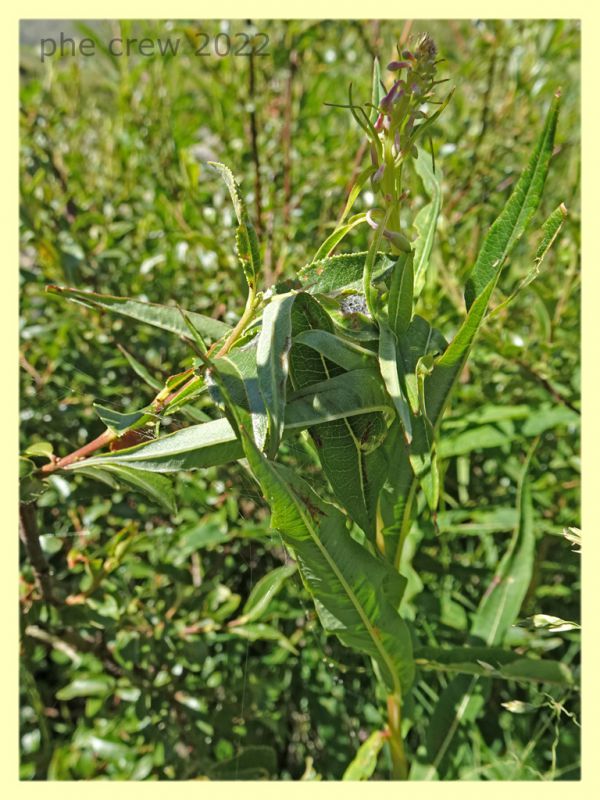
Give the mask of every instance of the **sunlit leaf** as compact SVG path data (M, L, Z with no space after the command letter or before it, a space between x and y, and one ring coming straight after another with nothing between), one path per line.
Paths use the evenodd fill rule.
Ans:
M172 306L167 306L144 302L129 298L112 296L51 285L46 287L47 292L65 297L88 307L100 310L105 310L170 332L180 336L189 337L190 333L181 315L179 308ZM212 339L217 339L230 332L230 327L221 321L193 312L186 312L196 328L206 337Z
M379 754L386 740L386 734L382 731L375 731L362 743L353 760L348 766L345 771L342 780L347 781L355 781L368 780L376 770Z

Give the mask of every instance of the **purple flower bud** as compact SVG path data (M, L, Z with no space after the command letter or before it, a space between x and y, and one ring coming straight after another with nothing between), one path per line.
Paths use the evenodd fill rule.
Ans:
M408 50L404 50L403 52L402 50L402 57L406 59L415 60L415 57L412 52Z
M400 82L396 81L386 95L382 99L380 103L380 107L386 112L393 101L399 86Z
M387 69L390 71L398 71L404 68L411 69L411 64L405 61L393 61L388 64Z

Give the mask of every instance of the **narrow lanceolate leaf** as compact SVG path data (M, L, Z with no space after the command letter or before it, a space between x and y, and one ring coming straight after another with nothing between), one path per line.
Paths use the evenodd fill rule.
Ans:
M314 261L301 269L297 277L304 289L312 294L324 294L336 292L345 289L361 289L363 273L367 251L356 253L342 254ZM381 277L391 269L394 263L385 253L381 252L377 254L371 275L374 280Z
M393 269L390 285L388 304L388 319L389 325L396 337L402 336L408 328L412 318L413 300L414 289L413 252L401 255Z
M253 226L249 222L246 224L240 224L237 229L236 234L236 250L248 285L251 290L255 290L257 285L257 281L260 274L261 264L259 245L257 235Z
M162 383L153 377L145 366L139 361L121 345L118 344L119 349L135 373L151 387L156 391L160 391L163 387Z
M387 433L386 419L381 412L347 416L329 421L325 424L314 424L309 429L322 467L336 497L352 519L374 540L377 497L385 476L385 462L381 457L379 445ZM295 339L290 356L290 370L292 383L296 391L310 391L327 379L340 380L342 369L317 351ZM309 295L302 294L293 310L293 333L295 338L304 331L321 330L333 334L333 323L321 305ZM349 393L364 392L378 392L380 400L385 406L388 402L380 382L365 376L365 380L346 382L347 389L337 397L331 396L330 403L339 404ZM310 408L311 413L322 407L322 398L317 397L317 403ZM290 425L292 410L290 407L286 421Z
M446 343L442 335L420 316L416 315L409 324L405 332L398 336L397 349L397 369L410 421L411 436L407 441L409 445L407 454L399 450L396 455L397 467L393 471L400 481L404 490L411 491L411 482L407 483L406 468L406 455L415 479L422 488L430 510L436 512L439 499L439 473L435 446L436 434L425 400L425 382L430 370L434 355L445 349ZM403 524L408 524L407 520L402 521L399 517L394 521L388 518L385 522L389 545L392 541L392 535L397 536ZM398 497L393 504L395 512L404 515L406 507L404 498Z
M354 758L345 771L342 780L347 781L357 781L368 780L373 774L376 768L379 755L382 748L388 736L384 731L375 731L362 743Z
M307 329L294 336L293 343L301 345L305 345L313 349L328 360L348 371L372 367L375 365L376 355L370 350L330 332L317 329Z
M516 621L532 577L535 552L535 536L533 524L533 510L531 498L531 491L528 480L528 470L533 451L533 447L528 454L519 480L517 505L518 511L518 524L508 548L501 561L497 571L479 606L472 625L472 635L484 641L488 645L500 644L508 630Z
M534 259L535 265L541 263L554 243L563 226L568 214L566 207L562 202L552 213L543 225L542 230L543 235L535 255Z
M130 298L99 294L51 285L46 287L46 291L52 294L60 295L88 307L100 310L105 310L170 332L179 336L190 338L190 333L179 308L144 302ZM186 311L187 315L197 330L204 336L210 339L218 339L230 332L231 328L227 324L195 312Z
M262 325L258 339L256 356L258 383L267 412L269 423L269 453L273 456L276 452L283 434L286 398L286 386L289 369L289 353L292 343L292 323L291 319L292 309L298 295L293 292L273 297L263 314Z
M515 299L517 295L536 279L540 272L541 265L557 238L563 226L567 216L567 208L561 203L559 207L555 209L542 226L542 237L539 245L536 251L532 268L511 294L503 301L497 305L489 315L490 318L498 313L507 306Z
M276 642L281 647L296 655L299 653L287 637L279 630L274 626L261 622L230 626L227 632L252 641L267 641Z
M355 182L350 191L343 211L338 225L341 226L346 217L363 188L366 182L371 175L373 175L377 168L373 165L370 165L361 171L357 177ZM322 245L314 259L318 257L323 257L329 254L331 247L328 251Z
M477 690L481 691L483 685L478 682L478 676L460 674L451 679L440 695L427 727L426 742L428 764L419 771L419 780L431 780L443 776L446 770L452 754L457 745L457 733L468 723L473 722L482 709L483 699Z
M330 256L335 248L345 237L349 232L359 225L365 222L367 218L365 213L361 213L354 216L346 223L338 225L335 230L331 233L319 248L314 258L312 263Z
M118 434L122 434L128 430L143 418L148 416L147 410L142 410L126 413L122 413L103 406L97 403L93 404L94 409L104 424L113 432Z
M518 492L518 524L508 549L500 564L498 571L480 602L472 623L471 634L483 642L496 653L496 661L489 664L492 674L496 663L501 662L502 677L510 677L511 668L522 677L531 672L528 664L512 667L515 662L505 663L503 659L497 657L498 647L510 627L516 620L531 579L533 567L535 539L533 528L531 497L527 478L530 461L536 444L527 455L520 478ZM461 725L477 712L477 706L475 692L478 687L479 674L471 670L471 674L459 674L449 683L439 699L428 729L428 754L431 772L443 773L451 752L457 745L455 736ZM537 676L543 675L558 678L554 669L537 667Z
M373 555L351 537L346 529L344 516L333 506L322 501L310 487L293 472L270 461L258 450L247 430L242 425L241 432L246 458L261 487L272 513L272 526L278 530L298 562L303 579L314 600L321 621L326 631L337 635L341 642L374 658L389 690L399 695L410 687L413 679L412 649L409 631L397 611L405 583L404 579L387 563Z
M416 416L419 412L419 391L417 375L418 367L423 357L430 355L438 355L444 352L448 345L441 332L432 327L429 322L419 315L415 315L405 333L398 335L399 372L403 375L408 399L412 410Z
M398 433L395 439L391 438L390 443L386 442L383 447L388 451L388 480L380 494L380 510L382 522L382 534L386 556L391 563L399 567L401 554L400 547L403 530L409 530L411 522L411 504L410 500L411 492L415 492L416 480L410 462L408 452L408 446Z
M234 621L236 625L246 624L257 620L267 612L273 599L281 589L290 576L297 570L297 565L294 563L275 568L261 578L254 586L243 609L241 617Z
M375 412L384 412L387 417L391 412L390 402L381 384L379 376L375 370L360 369L342 373L318 383L308 385L294 392L290 397L285 416L286 428L310 428L315 425L326 424L330 421L344 419Z
M76 464L71 468L85 475L110 484L112 478L117 484L124 484L146 495L155 502L166 507L171 513L176 513L176 504L174 491L171 481L162 475L147 471L133 469L124 465L107 464L97 467L87 465L80 467Z
M528 165L522 174L507 204L487 235L468 282L465 294L469 310L452 342L442 355L437 359L432 373L426 384L426 400L428 415L434 426L438 426L443 411L455 382L467 359L474 340L483 320L493 291L496 285L502 264L512 245L522 234L539 204L552 152L558 111L558 97L556 97L547 116L545 125Z
M483 677L518 681L524 683L544 683L568 687L573 684L574 680L572 672L567 665L554 660L524 657L514 652L496 647L474 647L447 648L425 647L415 651L415 664L422 669L453 674L459 673Z
M423 363L423 359L443 352L447 344L442 334L419 315L415 315L405 333L397 338L398 372L403 379L407 397L413 416L411 421L413 438L410 446L401 440L390 454L391 466L389 470L390 480L382 496L383 535L387 554L397 564L401 554L399 549L401 532L410 528L410 506L409 498L416 490L416 485L420 484L424 491L430 508L436 508L436 480L435 465L432 455L433 437L430 424L424 419L419 373L419 365Z
M414 224L418 235L413 245L415 254L414 261L414 296L415 300L420 296L425 284L433 246L437 224L442 204L441 181L441 175L437 167L434 173L431 155L419 148L419 154L415 162L415 168L423 183L425 190L431 199L430 203L424 206L415 217Z
M135 469L164 473L203 468L227 463L239 459L242 455L242 448L228 420L218 419L183 429L134 447L76 462L66 468L73 470L90 466L104 467L109 464L125 465Z
M560 96L557 92L548 113L542 134L538 140L529 162L520 177L504 209L492 226L484 241L483 245L467 282L465 290L465 300L469 309L491 281L495 281L506 258L516 243L523 234L539 205L552 154L558 115Z
M234 349L225 356L215 360L222 378L226 383L229 392L234 401L250 412L254 437L258 446L263 449L266 442L268 430L268 424L266 408L259 388L258 379L257 350L256 346L250 346L243 349ZM218 389L215 394L218 398Z
M373 65L372 79L371 102L373 107L370 113L370 119L372 123L375 123L378 115L378 109L385 93L381 75L381 69L379 59L375 57Z
M240 188L231 171L226 165L218 162L208 162L222 177L230 193L239 225L236 232L236 248L248 285L255 290L257 279L260 273L261 263L258 239L254 228L250 220L245 203L241 194Z
M184 309L180 308L180 312L183 319L199 352L206 353L208 348L200 332L195 327L192 321Z
M426 384L426 400L428 415L434 426L438 424L455 382L465 363L484 316L495 285L492 280L472 304L467 315L451 343L441 356L435 362L433 371Z
M423 491L429 508L433 513L437 512L440 493L440 485L437 441L436 430L428 416L424 398L424 384L425 376L429 374L429 367L423 367L424 372L420 372L421 367L426 363L429 357L425 356L419 360L417 371L417 379L419 406L419 412L413 423L414 436L409 451L409 457L413 471Z
M162 412L163 417L182 411L184 415L196 422L203 421L209 421L210 417L199 409L191 405L191 401L196 399L202 394L207 391L208 387L202 376L196 375L193 380L190 380L187 386L181 389L175 398L165 406Z
M305 389L287 403L285 411L285 425L287 431L298 431L309 427L322 431L329 423L342 421L344 426L354 422L364 435L364 469L371 475L370 466L380 462L374 460L378 450L367 452L370 438L377 435L377 425L367 426L363 420L381 420L384 433L386 428L382 412L392 413L389 401L373 371L360 370L355 373L344 373ZM193 470L228 463L242 457L242 449L230 421L224 418L192 426L133 447L93 457L73 464L68 469L80 469L90 466L104 467L109 464L126 465L133 469L167 473L182 470ZM227 374L228 366L225 359L217 359L214 363L223 368L223 381L241 407L250 410L254 401L247 395L256 392L250 381L241 384L238 373ZM375 476L371 476L369 488L378 485ZM260 437L254 428L255 441L260 442ZM332 455L332 464L327 467L334 469L335 461ZM233 369L239 369L239 360ZM332 474L333 481L337 484L336 477Z
M234 206L234 210L239 223L241 223L247 219L247 211L244 199L241 194L240 188L231 170L224 164L219 162L209 161L208 164L218 173L225 183L230 194Z
M396 337L386 322L382 320L380 324L379 355L379 365L381 374L388 392L393 402L403 429L405 440L409 445L412 440L412 425L410 408L404 390L401 386L398 371L396 344Z
M373 294L373 279L374 267L377 259L382 238L392 212L391 206L386 211L382 221L378 225L368 250L364 265L363 274L363 292L368 310L374 319L376 315L375 302Z

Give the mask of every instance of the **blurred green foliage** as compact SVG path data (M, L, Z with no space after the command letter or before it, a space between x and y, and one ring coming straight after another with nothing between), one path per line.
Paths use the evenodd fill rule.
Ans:
M395 43L411 26L401 22L316 21L264 22L256 27L270 36L266 57L193 56L200 32L237 34L248 29L242 22L171 22L76 25L76 36L96 37L96 56L39 59L39 46L23 45L21 73L21 365L21 429L23 448L48 439L62 456L102 432L92 401L123 411L140 407L155 395L132 371L122 347L160 380L191 365L190 351L178 339L46 296L47 282L171 303L234 322L243 304L244 282L234 254L230 204L224 188L202 163L210 158L229 164L240 180L257 225L269 278L289 278L311 258L342 212L347 189L367 155L347 112L323 104L345 102L350 81L357 99L369 99L372 57L392 58ZM256 582L287 561L281 543L269 529L265 505L241 466L178 475L175 488L180 513L171 516L150 501L80 478L55 477L38 500L37 526L59 600L53 607L39 597L25 553L22 561L21 776L25 779L340 779L362 742L384 725L373 679L361 658L322 634L297 575L288 577L251 622L239 621ZM455 96L433 132L436 165L443 176L444 202L430 277L421 301L444 330L455 328L464 311L461 289L487 228L507 199L558 84L564 99L555 155L539 221L563 201L570 213L564 230L535 282L485 327L444 427L445 492L439 518L414 525L408 597L404 610L423 645L464 645L471 617L511 534L520 462L533 437L541 436L531 469L537 550L535 572L521 615L546 614L579 620L579 557L561 532L579 524L579 27L571 21L412 22L412 31L428 30L436 41ZM444 777L458 779L576 779L579 774L578 695L538 684L525 689L507 681L480 681L482 694L471 725L460 727ZM441 676L422 672L409 701L407 747L421 754L433 708L448 681ZM578 666L579 634L515 626L511 644ZM112 36L181 37L178 55L113 57L102 48ZM539 235L534 229L518 246L499 288L508 295L530 269ZM346 246L364 248L366 232L359 231ZM373 778L388 774L385 749ZM420 186L415 177L411 203L418 209Z

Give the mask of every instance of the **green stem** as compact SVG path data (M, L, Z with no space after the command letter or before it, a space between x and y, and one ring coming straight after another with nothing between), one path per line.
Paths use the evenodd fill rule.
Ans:
M403 513L402 522L398 543L394 559L394 567L399 571L403 547L411 527L412 521L412 509L417 487L417 482L415 478L412 482L407 498Z
M392 204L387 210L383 219L377 228L366 258L363 274L363 289L368 310L374 320L376 319L376 311L373 297L372 276L373 269L383 234L394 207Z
M255 308L256 290L252 287L250 287L243 315L231 332L215 356L217 358L224 356L231 348L243 332L246 326L250 320Z
M389 694L387 700L388 718L389 742L392 760L392 779L397 780L406 780L408 776L408 766L401 729L402 713L402 704L401 697L397 694Z

